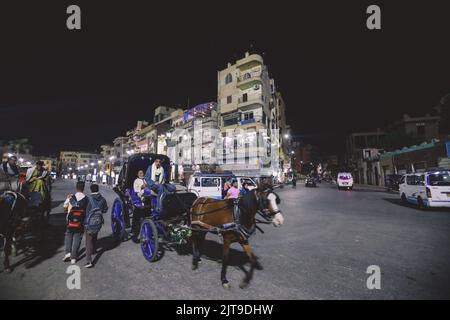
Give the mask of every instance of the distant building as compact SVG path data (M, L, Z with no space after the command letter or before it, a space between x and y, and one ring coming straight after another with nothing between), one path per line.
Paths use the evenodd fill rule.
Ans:
M98 165L98 161L102 158L100 154L86 152L74 151L61 151L59 159L59 165L61 172L66 172L74 170L81 170L82 168L87 169Z
M438 155L433 153L427 154L427 151L432 151L431 144L424 141L432 141L439 136L438 131L439 116L434 116L426 115L422 117L411 117L406 114L400 120L386 126L383 131L379 130L375 132L355 133L351 134L347 140L347 165L352 171L356 183L376 185L384 185L384 178L389 174L404 173L416 170L421 170L431 166L437 166L438 162ZM389 139L398 138L397 144L402 143L408 144L409 140L418 141L417 146L410 147L406 145L396 150L392 150ZM415 159L404 160L400 161L399 158L412 157ZM397 162L397 166L393 162L394 158ZM440 150L440 146L435 150Z
M157 140L156 143L156 153L167 155L167 142L168 138L167 134L172 131L174 123L180 123L183 116L184 111L180 108L175 108L159 106L155 111L154 119L159 121L155 121L154 125L156 129Z
M193 171L196 166L203 165L211 165L217 163L216 155L217 141L217 137L219 133L218 120L217 103L213 102L209 102L198 105L183 112L182 121L177 121L172 131L167 134L168 138L168 149L167 154L174 164L178 166L176 170L178 174L189 171Z
M127 151L129 151L128 138L128 137L121 136L114 139L113 142L114 149L111 152L112 156L116 157L115 158L114 166L114 170L120 170L121 166L126 158L128 157Z
M405 113L401 119L391 124L386 127L384 131L391 133L397 132L398 133L403 133L410 136L420 139L421 142L428 141L432 139L437 138L439 134L439 124L440 116L432 116L429 114L419 117L411 117Z

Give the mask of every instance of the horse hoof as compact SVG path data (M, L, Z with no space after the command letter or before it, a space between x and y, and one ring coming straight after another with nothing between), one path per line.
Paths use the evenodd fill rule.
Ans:
M248 287L249 283L244 281L240 283L239 287L242 289L244 289Z
M229 283L227 281L226 283L222 283L223 288L227 290L231 289L231 287Z
M256 269L260 271L263 270L263 267L258 261L255 266Z
M190 268L194 271L198 269L198 265L192 265L192 268Z
M10 268L5 268L3 272L6 274L8 274L12 272L12 269Z

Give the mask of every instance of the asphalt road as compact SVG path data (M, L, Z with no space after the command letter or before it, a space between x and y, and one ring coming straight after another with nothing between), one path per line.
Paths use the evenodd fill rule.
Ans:
M221 247L216 236L208 236L204 251L206 256L197 271L191 271L191 255L189 251L167 252L161 261L150 264L143 258L139 246L129 241L116 246L110 235L110 213L106 217L106 223L99 236L99 245L105 250L95 258L96 264L93 269L84 269L84 257L77 263L81 268L81 289L69 290L66 285L68 264L62 262L63 252L64 215L62 203L68 193L73 191L74 182L58 181L54 185L52 214L48 231L50 236L44 246L38 247L36 253L21 254L12 260L14 271L10 274L0 273L0 299L291 299L450 299L450 212L446 210L421 211L401 204L398 195L360 189L352 191L338 191L335 186L322 183L316 188L307 188L299 184L295 190L288 186L280 190L281 205L285 218L285 225L280 228L264 225L265 234L257 233L250 241L265 270L255 272L253 282L247 289L241 290L238 285L244 274L239 266L247 261L239 245L233 244L228 278L233 288L227 291L222 288L220 282L220 267ZM381 270L381 290L367 290L366 281L369 276L366 272L369 265L378 265ZM103 187L102 191L111 207L115 194L110 190Z

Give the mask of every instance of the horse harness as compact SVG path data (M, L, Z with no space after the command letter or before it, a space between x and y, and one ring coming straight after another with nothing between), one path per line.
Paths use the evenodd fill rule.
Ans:
M248 242L248 239L255 233L257 229L264 233L259 227L257 227L256 223L270 223L270 222L266 222L255 219L255 221L250 228L245 227L240 221L241 217L241 210L249 210L239 204L240 198L233 200L233 216L234 222L224 224L220 226L212 226L208 224L201 221L194 221L190 223L196 225L202 226L203 230L199 230L197 231L211 232L219 234L223 232L227 232L234 231L238 233L244 240L244 242ZM267 200L258 199L255 194L255 196L258 202L258 208L257 213L259 214L268 221L269 221L270 217L266 214L262 212ZM214 213L221 210L225 209L229 207L228 203L227 205L222 207L205 212L201 213L190 213L193 215L200 216ZM277 202L279 201L279 197L274 192L270 190L270 192L275 194L277 198ZM216 202L220 202L224 200L216 200ZM204 204L207 202L197 203L200 204Z

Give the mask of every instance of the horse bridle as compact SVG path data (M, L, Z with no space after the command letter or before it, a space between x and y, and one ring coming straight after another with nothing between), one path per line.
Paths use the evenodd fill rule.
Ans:
M276 214L281 212L281 210L278 210L274 212L270 212L268 209L268 205L270 201L269 199L268 201L268 196L273 193L276 197L276 203L278 204L280 203L280 199L278 195L271 188L267 188L262 191L262 193L267 193L267 195L264 200L262 197L257 197L258 203L258 209L257 213L261 216L267 221L271 221L272 219Z

